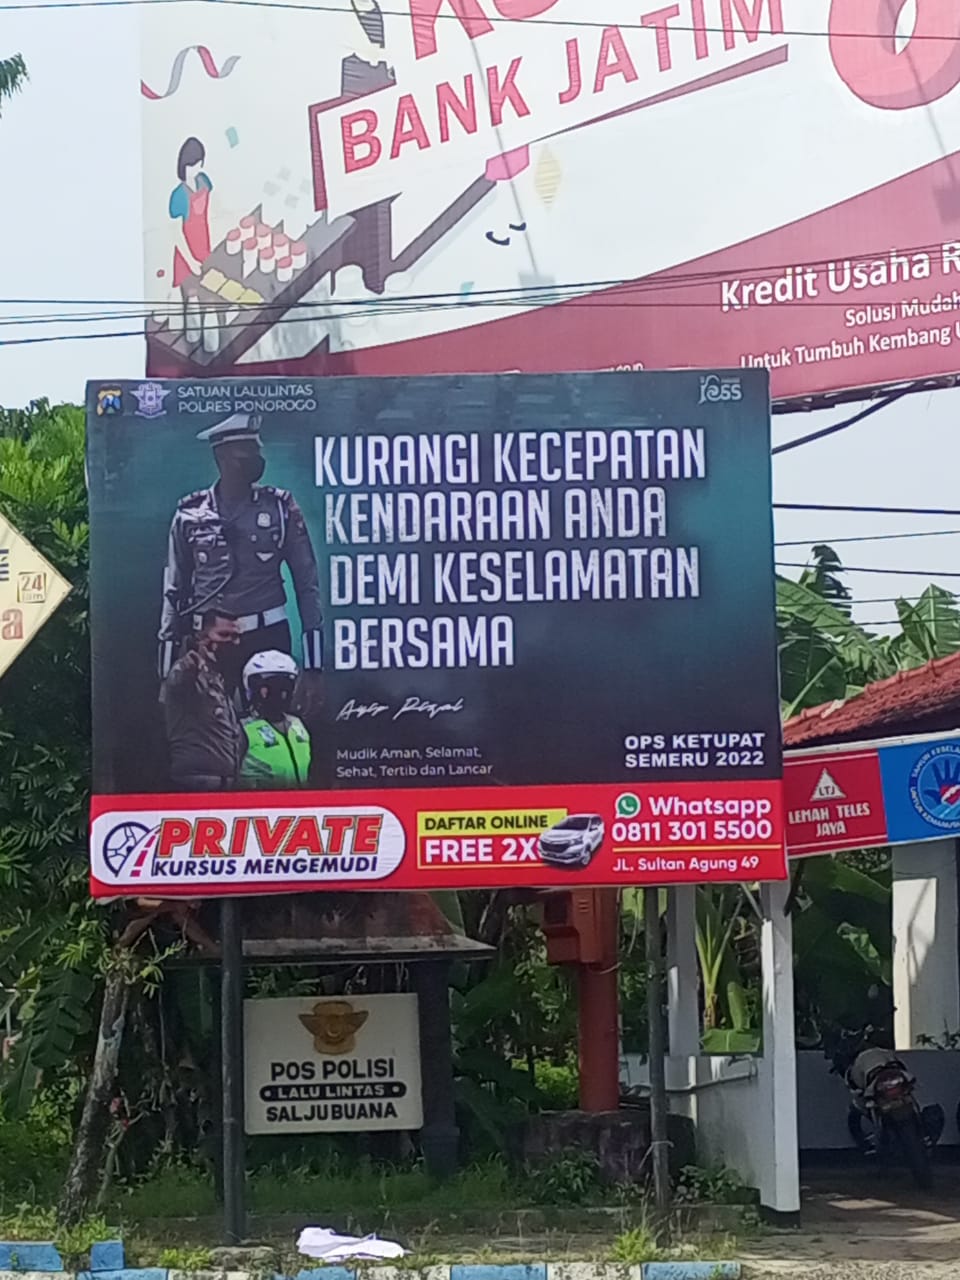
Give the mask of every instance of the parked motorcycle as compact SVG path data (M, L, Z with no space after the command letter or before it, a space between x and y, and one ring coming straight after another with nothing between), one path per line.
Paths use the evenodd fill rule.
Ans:
M944 1129L944 1111L939 1105L920 1106L916 1096L916 1079L892 1050L870 1045L871 1026L855 1034L843 1033L832 1053L833 1072L841 1074L851 1095L851 1105L848 1114L848 1129L862 1155L888 1161L901 1157L921 1190L932 1186L932 1152Z

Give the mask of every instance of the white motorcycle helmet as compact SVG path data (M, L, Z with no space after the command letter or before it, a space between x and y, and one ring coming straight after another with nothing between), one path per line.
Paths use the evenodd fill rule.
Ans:
M290 655L276 650L255 654L244 666L242 676L243 686L247 699L252 702L254 695L254 687L261 679L281 676L294 681L299 673L298 665Z

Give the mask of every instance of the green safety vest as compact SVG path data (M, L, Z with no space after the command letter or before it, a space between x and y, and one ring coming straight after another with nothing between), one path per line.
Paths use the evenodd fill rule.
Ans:
M311 758L311 750L309 734L302 721L294 716L286 716L287 730L282 732L264 718L247 718L243 722L247 743L247 750L241 766L240 775L241 782L248 787L294 787L306 785Z

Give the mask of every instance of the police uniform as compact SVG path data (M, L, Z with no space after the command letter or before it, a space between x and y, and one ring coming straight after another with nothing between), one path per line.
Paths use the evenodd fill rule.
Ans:
M215 484L186 496L179 502L170 529L160 628L159 672L163 679L178 656L183 637L198 629L204 612L217 607L238 618L240 642L220 658L228 684L235 689L245 661L257 651L276 649L291 653L292 646L281 567L286 562L293 580L302 627L302 665L305 670L322 670L323 651L321 603L317 562L301 510L288 490L255 483L239 503L226 508ZM239 440L260 441L256 420L245 414L236 414L197 436L215 446Z
M169 753L171 779L175 790L202 791L229 789L235 784L241 759L242 731L233 702L227 691L220 662L208 651L200 649L192 660L187 655L174 664L161 689L160 700L163 710Z
M246 748L240 770L240 786L247 788L292 788L306 786L311 758L310 736L305 726L297 716L286 715L283 730L262 717L252 716L243 721Z

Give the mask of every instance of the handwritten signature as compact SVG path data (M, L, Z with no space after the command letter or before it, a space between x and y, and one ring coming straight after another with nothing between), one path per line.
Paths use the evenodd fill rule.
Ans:
M397 720L408 714L426 715L431 720L442 714L453 714L461 712L464 708L464 701L462 697L453 702L439 703L429 701L416 696L410 696L395 710L390 719ZM390 706L376 702L367 704L359 703L354 699L350 699L341 708L337 714L336 721L360 720L366 718L376 718L390 712Z

